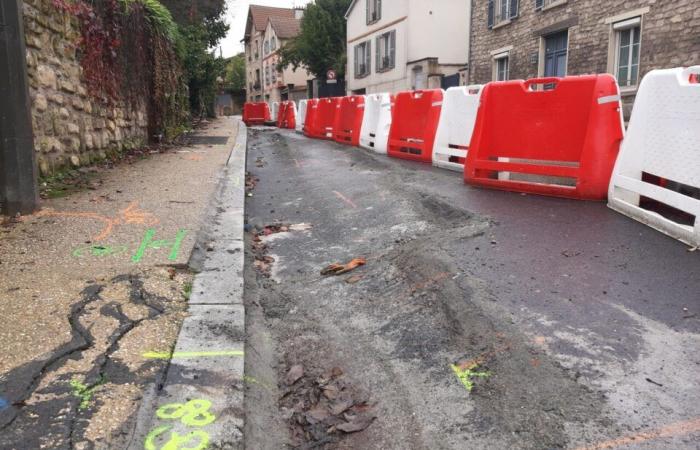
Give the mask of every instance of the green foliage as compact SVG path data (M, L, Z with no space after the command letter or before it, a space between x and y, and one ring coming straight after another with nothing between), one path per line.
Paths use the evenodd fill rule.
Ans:
M300 34L280 50L281 59L279 63L280 70L290 65L295 69L303 65L318 77L325 77L326 71L332 68L336 70L340 78L344 77L347 58L346 53L346 21L344 16L352 0L316 0L316 2L308 5L302 21Z
M149 23L154 30L160 33L168 39L172 43L176 43L178 39L178 29L177 25L173 19L171 12L157 0L120 0L124 6L125 11L129 11L130 7L137 2L141 4L146 12L146 17Z
M81 410L87 409L92 399L94 392L102 385L106 383L106 378L101 374L97 383L91 386L88 386L76 379L72 379L70 382L70 387L71 385L73 395L80 399L79 408Z
M238 91L245 89L246 77L245 53L241 53L228 59L225 71L226 73L224 78L227 88Z
M473 364L466 368L462 368L459 366L454 364L450 366L457 377L466 389L467 391L471 392L474 386L473 378L488 378L491 374L488 372L477 372L478 364Z

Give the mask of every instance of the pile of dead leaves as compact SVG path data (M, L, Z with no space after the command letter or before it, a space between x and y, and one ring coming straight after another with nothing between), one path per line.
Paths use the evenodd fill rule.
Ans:
M263 241L263 237L278 233L288 232L291 227L287 224L274 224L265 226L262 230L253 232L252 245L253 254L255 259L254 264L255 269L263 276L269 278L271 274L271 267L275 260L275 259L267 254L268 247Z
M283 389L284 393L280 400L280 406L287 415L293 444L298 448L318 448L338 441L346 434L362 431L369 427L376 417L371 410L373 405L369 405L369 393L355 386L344 377L342 369L335 367L318 376L306 375L301 365L294 365L288 372L285 378Z
M254 176L248 172L246 173L245 186L246 193L249 193L253 191L259 181L259 178Z

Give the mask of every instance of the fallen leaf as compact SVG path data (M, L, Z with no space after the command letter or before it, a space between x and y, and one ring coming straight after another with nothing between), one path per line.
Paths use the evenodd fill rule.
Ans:
M300 379L304 375L304 370L302 365L293 365L285 377L285 383L290 386Z
M337 429L346 433L352 433L361 431L367 429L375 419L377 417L373 415L358 415L354 416L346 423L336 426L336 430Z
M345 264L332 264L328 266L321 270L321 275L341 275L350 272L356 268L366 264L366 259L362 258L356 258Z
M349 284L354 284L362 280L363 277L358 275L354 275L356 276L352 276L346 279L345 282Z

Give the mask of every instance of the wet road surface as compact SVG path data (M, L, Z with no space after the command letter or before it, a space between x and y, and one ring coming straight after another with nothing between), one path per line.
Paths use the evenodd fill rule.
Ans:
M700 252L689 252L686 246L608 209L605 205L465 187L460 174L323 141L311 140L287 130L249 130L248 171L257 181L245 208L249 225L246 279L248 346L246 372L248 378L246 439L248 448L281 448L285 445L374 449L559 449L637 448L699 449L700 434ZM364 406L375 419L364 431L349 434L333 431L332 419L308 419L308 410L318 399L304 380L319 377L336 366L348 384L363 390L369 398ZM318 273L326 265L359 257L367 258L367 264L341 277L323 277ZM293 365L304 367L304 379L291 385L284 379ZM298 226L265 236L265 225Z

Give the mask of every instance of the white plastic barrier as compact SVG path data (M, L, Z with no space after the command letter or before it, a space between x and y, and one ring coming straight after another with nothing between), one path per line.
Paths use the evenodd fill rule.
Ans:
M276 122L278 117L279 107L280 106L279 102L272 102L271 107L271 121L275 121Z
M307 111L307 100L300 100L296 116L296 131L303 134L303 129Z
M464 171L464 162L471 139L475 123L483 86L479 85L451 87L445 92L440 117L433 149L433 165L450 170ZM461 157L461 161L456 159Z
M381 154L387 154L388 139L392 120L392 97L387 93L381 94L371 94L366 96L365 103L365 111L362 124L360 136L360 146Z
M698 81L700 66L685 69L681 68L652 71L644 77L637 94L629 126L618 157L609 188L609 206L614 209L692 246L700 246L700 85ZM670 214L665 214L657 205L649 206L649 199L676 209ZM662 178L662 182L655 182L653 177Z

